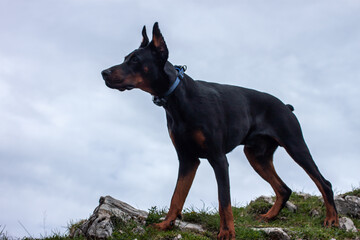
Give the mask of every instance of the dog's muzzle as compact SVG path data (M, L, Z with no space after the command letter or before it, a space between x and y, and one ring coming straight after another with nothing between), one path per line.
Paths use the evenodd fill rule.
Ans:
M107 80L108 78L111 74L111 70L109 69L105 69L107 70L103 70L101 73L102 76L104 80Z

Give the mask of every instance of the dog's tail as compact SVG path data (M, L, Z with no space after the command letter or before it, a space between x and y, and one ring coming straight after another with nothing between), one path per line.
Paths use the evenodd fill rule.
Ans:
M285 105L292 111L294 111L294 107L292 105L288 104Z

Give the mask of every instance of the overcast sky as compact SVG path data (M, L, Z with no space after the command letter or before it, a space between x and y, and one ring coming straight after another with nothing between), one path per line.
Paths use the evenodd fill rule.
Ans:
M170 52L169 60L174 64L187 64L187 73L195 79L238 85L270 93L295 107L295 113L300 120L306 141L316 162L324 176L331 182L337 194L359 186L360 120L360 2L356 0L280 1L221 1L99 0L30 1L24 0L0 0L0 224L10 236L19 237L28 236L21 223L33 237L48 235L53 231L64 232L69 221L87 218L97 205L100 196L109 195L145 210L153 206L168 207L176 182L178 161L167 132L164 110L154 105L149 94L136 90L121 93L106 87L100 75L101 70L122 62L123 57L141 44L141 28L146 25L150 34L154 22L158 21ZM240 146L229 155L232 200L234 205L243 205L258 196L272 194L272 188L255 173L246 159ZM185 206L217 207L217 188L213 172L206 159L202 161ZM275 166L280 176L293 190L319 194L314 184L301 168L281 148L276 152Z

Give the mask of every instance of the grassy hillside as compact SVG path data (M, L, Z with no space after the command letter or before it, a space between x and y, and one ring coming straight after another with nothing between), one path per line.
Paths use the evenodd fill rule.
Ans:
M236 239L270 239L264 232L252 230L252 228L267 227L278 227L283 228L292 239L329 239L334 238L338 240L343 239L360 239L360 233L347 232L337 228L324 228L322 224L325 217L325 210L324 205L320 199L316 196L305 197L294 192L289 200L297 206L296 213L291 212L285 207L275 220L267 223L257 221L257 215L264 213L272 206L263 200L252 201L247 207L233 207L234 217L235 221ZM183 220L189 222L201 224L206 229L205 233L184 232L176 228L170 231L162 232L156 230L151 227L152 223L159 222L161 217L165 216L165 211L154 207L148 211L150 212L145 228L140 227L134 222L125 223L113 218L115 230L112 236L113 240L146 240L150 239L159 240L172 240L181 235L181 239L195 240L216 239L217 232L219 228L220 221L218 212L212 212L206 209L201 210L187 209L183 211ZM55 235L44 239L54 240L58 239L60 240L69 239L68 236ZM351 195L360 196L360 189L356 189L343 195ZM360 230L360 219L352 219L356 227ZM310 213L315 209L319 214L314 216ZM0 239L8 239L4 235L0 233ZM77 225L75 224L69 226L69 231ZM83 238L74 238L77 239L85 239Z
M272 205L262 200L258 200L250 203L248 206L239 208L233 207L233 212L235 221L236 239L269 239L265 233L253 230L251 228L266 227L278 227L283 228L292 239L329 239L333 238L340 239L353 239L360 238L360 233L347 232L337 228L324 228L322 225L325 218L325 207L321 200L316 196L312 196L305 198L295 193L293 193L290 199L298 208L296 213L292 213L285 207L275 220L267 223L257 221L258 214L266 213ZM191 233L185 234L175 230L170 232L158 234L158 232L152 230L148 231L142 236L134 235L126 233L118 235L116 239L131 239L135 238L140 239L172 239L180 234L186 239L216 239L216 234L219 228L220 221L218 213L211 214L206 211L194 211L187 209L183 214L183 220L190 222L199 223L204 226L207 231L205 234L197 234ZM151 221L156 222L163 213L158 211L153 210L151 216ZM356 227L360 229L360 219L352 219ZM317 216L311 216L311 210L317 210L320 214ZM351 193L345 195L360 195L359 189Z

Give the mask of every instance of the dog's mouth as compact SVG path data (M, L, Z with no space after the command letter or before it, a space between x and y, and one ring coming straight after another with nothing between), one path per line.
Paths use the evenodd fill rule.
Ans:
M120 91L131 90L135 88L135 86L131 84L117 83L111 82L107 80L105 80L105 82L106 86L110 88L119 90Z

